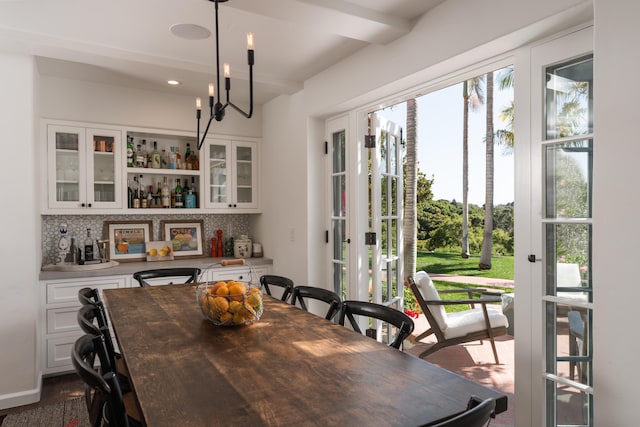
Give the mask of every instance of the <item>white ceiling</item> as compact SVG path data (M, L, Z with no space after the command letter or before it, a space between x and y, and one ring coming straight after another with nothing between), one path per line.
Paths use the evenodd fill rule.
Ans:
M206 28L214 34L214 3L210 0L0 0L0 49L25 52L35 55L41 74L205 97L207 93L207 84L215 79L215 39L189 40L174 36L169 29L174 24L195 24ZM280 94L291 94L301 89L305 80L359 50L371 44L386 44L408 33L417 19L444 0L230 0L219 4L220 62L230 62L232 77L232 100L243 106L248 93L248 72L246 46L246 32L253 31L255 39L255 64L254 68L255 100L259 105ZM169 78L183 82L180 86L170 87L165 83Z

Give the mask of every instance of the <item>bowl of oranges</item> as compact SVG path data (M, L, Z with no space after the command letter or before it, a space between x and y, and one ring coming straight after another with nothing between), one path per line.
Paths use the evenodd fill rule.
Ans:
M263 302L261 288L243 282L235 281L229 281L220 281L213 283L207 283L201 284L196 287L196 294L197 302L204 317L216 325L221 326L235 326L246 325L258 320L262 314L263 310Z

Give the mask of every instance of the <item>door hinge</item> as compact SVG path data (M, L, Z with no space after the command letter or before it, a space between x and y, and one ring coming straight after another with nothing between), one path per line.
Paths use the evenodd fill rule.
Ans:
M328 141L324 141L325 153L326 156L328 153Z
M365 244L368 245L376 245L377 238L375 232L365 232Z
M329 230L325 230L325 243L329 243Z
M376 146L376 142L375 135L365 135L365 138L364 142L365 144L365 148L375 148Z

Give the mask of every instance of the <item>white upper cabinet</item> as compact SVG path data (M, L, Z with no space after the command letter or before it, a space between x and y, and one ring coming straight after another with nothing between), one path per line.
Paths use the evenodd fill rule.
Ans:
M221 212L254 213L259 212L258 187L258 145L256 140L218 139L207 139L205 143L204 156L206 160L204 197L205 208Z
M122 131L115 129L101 129L50 123L46 125L47 145L47 208L53 210L77 210L88 213L89 210L109 209L122 209Z

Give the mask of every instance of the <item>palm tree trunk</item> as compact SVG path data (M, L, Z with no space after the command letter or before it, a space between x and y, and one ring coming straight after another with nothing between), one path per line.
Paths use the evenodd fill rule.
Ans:
M413 276L416 270L417 246L417 155L417 106L415 98L407 100L407 125L405 179L405 203L403 233L404 235L404 277Z
M494 181L494 140L493 117L493 72L489 72L486 76L486 140L486 180L485 199L484 220L483 239L479 264L479 269L484 270L491 269L492 265L491 259L492 251L493 213Z
M463 97L464 101L463 118L463 176L462 207L462 228L461 251L461 258L469 258L468 225L468 133L469 111L469 104L468 83L466 79L463 83Z

